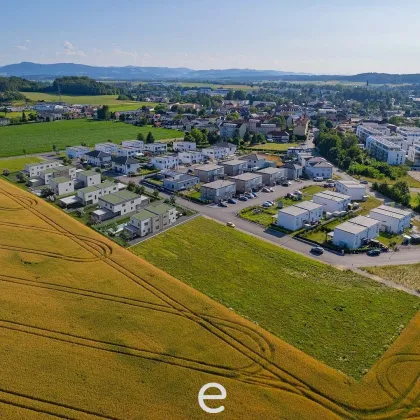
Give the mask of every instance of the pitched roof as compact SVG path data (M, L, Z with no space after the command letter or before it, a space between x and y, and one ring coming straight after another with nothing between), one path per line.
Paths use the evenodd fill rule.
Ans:
M139 164L139 161L130 157L125 157L121 156L123 157L112 157L112 162L117 164L120 165L124 165Z
M87 156L95 158L100 158L111 157L111 154L97 150L93 150L93 151L85 153L85 156Z

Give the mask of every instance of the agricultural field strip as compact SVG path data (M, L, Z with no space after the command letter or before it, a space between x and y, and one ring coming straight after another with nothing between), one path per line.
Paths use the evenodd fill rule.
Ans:
M267 381L265 378L261 383L261 378L255 378L257 381L251 378L233 378L240 380L244 379L245 382L250 383L277 388L285 388L281 383L282 381L287 382L294 391L326 407L331 411L349 418L355 418L354 413L360 411L364 414L365 418L369 418L368 413L364 410L336 400L326 395L323 395L311 385L305 382L285 371L280 366L261 354L248 346L240 342L231 334L222 329L218 323L207 316L203 316L191 310L184 304L173 298L152 284L111 259L111 254L102 260L123 274L137 284L143 285L146 289L159 298L175 311L178 311L192 321L205 328L214 335L258 365L260 369L264 369L277 379L273 381ZM19 202L17 197L0 188L0 191L11 198L23 208L26 208L41 219L48 222L56 228L59 232L67 234L76 243L95 255L98 251L89 246L86 242L82 241L65 228L58 225L55 221L36 209L33 203L28 206L28 201ZM402 403L404 409L415 407L411 404L404 404L405 398L415 386L415 381L404 396L398 394L398 399L388 407L383 407L373 410L373 414L377 411L383 411L385 408L395 410ZM53 332L57 334L64 334L60 332ZM32 325L27 327L34 328ZM351 410L353 413L347 411Z

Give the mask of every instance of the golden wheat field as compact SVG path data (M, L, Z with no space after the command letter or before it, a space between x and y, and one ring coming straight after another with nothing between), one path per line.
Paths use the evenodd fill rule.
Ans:
M5 182L0 180L0 419L44 419L56 417L74 419L197 419L209 417L198 407L197 394L205 383L218 382L226 388L225 410L216 417L223 419L381 419L420 418L420 314L418 314L370 372L359 382L317 361L104 238L43 201Z

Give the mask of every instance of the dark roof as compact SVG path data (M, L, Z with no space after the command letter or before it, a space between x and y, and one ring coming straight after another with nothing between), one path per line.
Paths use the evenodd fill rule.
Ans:
M111 157L111 154L104 152L96 150L95 150L85 153L86 156L98 158Z
M114 157L112 158L112 162L113 162L120 165L129 165L139 163L139 161L130 157Z
M289 133L287 131L283 130L284 131L278 130L274 130L267 133L270 134L274 136L289 136Z

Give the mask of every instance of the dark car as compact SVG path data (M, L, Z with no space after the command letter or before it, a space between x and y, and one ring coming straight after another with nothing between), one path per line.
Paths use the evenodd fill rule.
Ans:
M311 253L318 255L320 255L324 253L324 249L322 247L316 246L311 249Z
M229 200L228 198L228 203L233 204L237 204L237 201L234 199L230 198Z
M361 179L360 182L362 184L368 184L368 181L366 180Z
M240 196L239 199L241 201L248 201L248 198L244 196Z
M367 252L368 257L369 256L379 256L381 254L381 250L379 249L372 249Z

